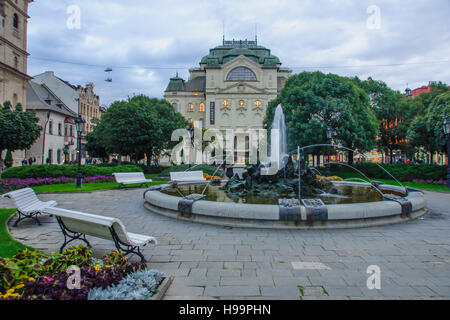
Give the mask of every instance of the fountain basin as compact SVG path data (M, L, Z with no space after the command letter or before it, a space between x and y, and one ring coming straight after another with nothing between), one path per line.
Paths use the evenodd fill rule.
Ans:
M365 227L410 221L426 214L426 201L422 192L418 190L408 188L405 195L405 188L381 184L377 186L383 192L389 192L402 195L381 201L339 204L326 204L327 215L316 218L311 217L311 210L303 205L292 208L294 213L286 215L286 207L274 204L256 204L212 201L204 200L200 197L189 199L164 193L164 190L173 188L172 184L165 184L144 191L144 206L151 211L165 216L182 220L231 227L265 228L280 229L309 229ZM371 183L349 182L333 182L337 186L348 186L366 188L370 187Z

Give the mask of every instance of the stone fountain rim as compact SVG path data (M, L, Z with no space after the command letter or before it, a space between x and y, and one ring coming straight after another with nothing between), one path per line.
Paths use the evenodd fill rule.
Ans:
M159 191L172 187L172 184L163 184L156 189L152 188L144 191L144 206L152 212L177 219L201 223L230 227L262 228L279 229L325 229L365 227L390 224L414 220L422 216L427 212L424 194L419 190L407 188L408 193L404 198L406 202L410 204L410 209L407 213L401 203L389 200L374 202L368 202L348 204L335 204L326 206L328 213L327 220L313 221L307 220L307 209L301 204L297 218L293 220L283 220L280 214L280 206L276 205L252 204L245 204L229 202L219 202L204 200L193 201L190 205L188 212L181 212L179 208L180 202L184 198L165 194ZM347 181L332 181L336 185L371 186L370 183ZM381 184L377 186L382 190L388 190L402 192L406 189L399 186ZM186 183L183 185L196 185L200 183Z

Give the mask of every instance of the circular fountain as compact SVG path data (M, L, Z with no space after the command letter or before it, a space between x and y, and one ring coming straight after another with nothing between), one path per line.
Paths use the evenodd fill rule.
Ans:
M282 108L279 105L275 113L272 133L270 162L248 166L242 177L236 174L228 180L212 180L204 182L174 182L152 187L144 192L145 207L151 211L162 215L183 220L233 227L279 228L291 229L364 227L409 221L426 214L426 205L424 194L418 190L397 186L388 185L373 181L333 181L326 179L318 179L313 168L306 167L300 152L306 148L298 148L295 162L287 151L286 134ZM271 165L275 168L274 172L268 169Z

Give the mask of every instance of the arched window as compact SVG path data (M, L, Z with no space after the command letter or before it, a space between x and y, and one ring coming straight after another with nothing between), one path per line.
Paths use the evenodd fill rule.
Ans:
M205 112L205 102L204 104L203 102L199 104L199 112Z
M194 108L193 103L188 103L188 110L186 111L190 112L194 112Z
M178 107L177 103L174 103L172 104L175 112L178 112Z
M17 29L19 28L19 18L17 14L15 12L13 15L13 27Z
M237 67L232 70L231 70L227 76L226 80L229 81L256 81L257 79L255 74L253 71L246 67Z

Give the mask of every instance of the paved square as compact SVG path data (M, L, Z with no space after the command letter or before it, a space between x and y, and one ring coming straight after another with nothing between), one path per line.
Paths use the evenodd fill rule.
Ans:
M162 217L143 208L143 189L127 190L114 190L75 194L48 194L39 196L43 201L56 200L59 207L120 218L128 231L155 236L160 241L157 246L150 245L143 250L151 268L156 268L176 278L167 294L166 299L373 299L450 299L450 193L425 192L430 212L423 219L401 224L357 229L327 230L276 230L229 228L191 223ZM11 235L25 244L47 252L58 250L63 238L55 219L44 216L42 226L38 226L32 221L25 221L16 228L10 227ZM366 285L368 277L367 268L372 265L380 266L381 273L381 290L369 290ZM99 256L115 248L113 242L88 237L93 246L94 254ZM0 207L7 208L13 205L6 199L0 199Z

